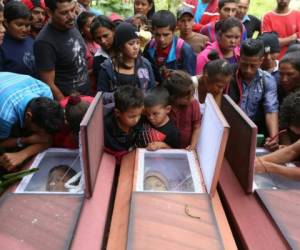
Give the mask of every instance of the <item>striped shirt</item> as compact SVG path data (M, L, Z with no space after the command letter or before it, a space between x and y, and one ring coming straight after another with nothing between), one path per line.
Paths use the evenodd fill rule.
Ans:
M24 124L24 116L26 108L28 104L33 98L42 97L48 97L53 99L52 93L49 87L44 83L36 79L26 75L17 74L8 72L0 72L0 139L4 139L9 137L12 128L14 124L19 124L22 128Z

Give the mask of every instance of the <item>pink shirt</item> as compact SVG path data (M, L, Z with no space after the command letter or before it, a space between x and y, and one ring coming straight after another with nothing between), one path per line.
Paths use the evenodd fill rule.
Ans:
M196 68L196 75L197 75L201 74L204 68L205 64L209 61L208 57L209 53L213 50L216 50L221 60L222 58L223 60L224 56L219 46L217 41L213 43L208 43L207 47L200 53L197 55ZM239 59L240 53L240 49L239 47L235 47L233 51L234 56L236 59L237 62Z

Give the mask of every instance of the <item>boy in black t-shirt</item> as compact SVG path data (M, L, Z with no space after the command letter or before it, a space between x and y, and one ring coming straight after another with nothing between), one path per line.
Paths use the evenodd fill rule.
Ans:
M171 106L169 103L169 93L165 88L161 87L157 87L152 89L145 98L144 104L145 106L145 113L148 120L151 126L144 128L142 132L142 137L141 134L138 138L143 140L148 150L153 150L171 148L179 148L180 144L179 137L179 131L175 126L170 119L168 115L171 110Z
M122 156L130 151L133 146L135 146L136 139L142 128L142 123L140 120L141 116L144 106L144 100L142 91L138 88L133 86L126 85L120 87L115 91L114 96L115 107L114 110L107 114L104 118L104 142L106 149L106 151L114 155L118 159L116 160L121 160Z

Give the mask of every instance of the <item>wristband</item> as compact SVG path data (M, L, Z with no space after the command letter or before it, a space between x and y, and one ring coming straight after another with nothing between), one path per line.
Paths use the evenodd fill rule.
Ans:
M23 148L24 146L24 144L22 142L22 137L18 137L16 141L16 146L19 148Z

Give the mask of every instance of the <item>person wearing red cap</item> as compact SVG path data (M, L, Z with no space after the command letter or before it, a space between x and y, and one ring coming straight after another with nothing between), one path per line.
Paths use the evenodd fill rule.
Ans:
M30 32L32 37L35 38L43 27L44 26L47 19L46 17L46 13L44 0L22 0L22 1L27 7L30 10L31 14L31 28Z

